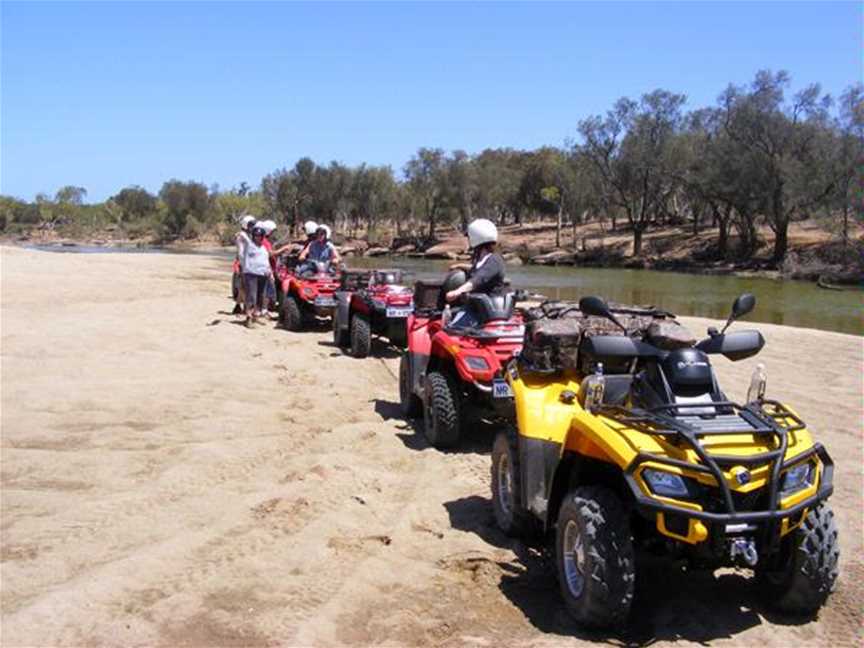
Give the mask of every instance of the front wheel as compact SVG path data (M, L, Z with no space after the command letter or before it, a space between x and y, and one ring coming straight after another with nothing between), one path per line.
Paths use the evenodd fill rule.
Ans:
M343 349L349 345L348 335L340 326L339 318L335 312L332 318L333 330L333 338L335 346Z
M838 575L839 548L838 535L832 510L825 504L821 504L806 515L800 526L783 538L778 554L773 557L766 557L764 565L761 561L756 569L756 582L766 603L783 612L805 614L815 613L826 601L833 589Z
M427 440L435 447L441 449L453 447L459 440L460 418L458 396L450 380L442 373L434 371L427 374L424 390L424 430Z
M626 621L633 599L635 576L634 552L628 514L620 499L611 491L602 487L579 487L567 494L559 510L556 534L556 564L560 589L568 610L580 625L593 628L608 628L622 625Z
M303 324L303 317L297 300L292 295L286 295L284 299L281 314L281 319L283 327L290 331L301 331Z
M421 414L422 410L422 403L419 397L414 393L411 373L410 368L410 359L409 354L406 350L402 355L400 360L399 379L400 407L403 415L407 418L415 418Z
M354 358L365 358L369 355L371 347L371 330L369 320L365 317L361 315L355 315L351 318L350 335L351 353Z

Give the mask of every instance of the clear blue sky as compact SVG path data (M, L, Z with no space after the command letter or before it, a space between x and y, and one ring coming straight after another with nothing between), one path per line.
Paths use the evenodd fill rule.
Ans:
M0 128L0 192L26 198L72 183L89 189L89 201L102 200L128 184L140 184L155 192L167 178L192 179L229 188L244 180L256 186L264 174L306 155L320 162L391 164L397 172L420 145L475 151L498 146L528 148L565 142L583 116L605 111L618 96L635 96L659 87L687 94L690 108L713 103L727 83L747 83L759 68L790 71L795 88L816 81L835 96L862 77L862 3L746 3L398 4L10 3L2 1L2 110Z

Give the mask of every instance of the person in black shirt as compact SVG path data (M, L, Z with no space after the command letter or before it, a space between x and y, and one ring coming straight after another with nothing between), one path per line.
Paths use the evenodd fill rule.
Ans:
M495 250L498 237L497 227L490 221L486 219L478 219L473 221L468 228L469 245L472 250L472 262L468 275L468 281L461 286L446 293L445 297L448 302L453 302L465 293L478 292L493 295L501 294L504 290L505 280L505 264L503 258Z

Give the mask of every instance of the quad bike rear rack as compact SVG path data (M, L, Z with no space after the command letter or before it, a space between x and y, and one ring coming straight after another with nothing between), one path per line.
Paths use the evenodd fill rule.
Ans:
M833 491L833 462L823 446L817 443L806 451L788 460L784 460L788 444L787 434L804 429L805 424L799 417L777 401L764 400L758 403L743 405L730 401L662 405L658 407L629 409L618 405L605 405L595 408L593 412L642 433L663 437L675 443L692 448L702 463L692 463L649 452L640 452L625 469L625 478L636 499L637 506L645 513L659 512L679 514L713 523L728 524L769 521L776 523L785 518L790 517L828 497ZM671 466L711 475L721 492L726 513L700 511L672 505L645 495L637 483L634 476L639 466L647 462ZM738 511L730 488L720 467L740 466L751 467L770 463L770 478L768 482L768 507L758 511ZM781 472L816 455L823 465L819 488L816 494L786 509L779 509ZM774 440L775 449L748 456L723 455L708 452L700 441L700 437L749 434ZM713 414L705 414L705 409L713 409Z

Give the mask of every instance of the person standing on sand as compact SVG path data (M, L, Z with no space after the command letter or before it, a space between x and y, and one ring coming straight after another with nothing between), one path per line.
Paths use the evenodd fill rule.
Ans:
M264 231L264 237L263 244L268 253L271 270L271 276L268 278L265 291L264 306L265 309L275 308L276 300L275 276L276 266L276 256L272 255L273 245L271 237L277 226L275 222L271 220L264 220L258 224Z
M239 273L240 277L240 283L237 298L233 312L236 316L244 311L245 297L245 288L243 278L243 251L247 243L250 242L250 233L256 222L255 216L245 215L240 220L240 229L235 236L235 272Z
M250 327L252 323L256 322L261 313L267 281L272 275L270 260L271 253L264 245L265 234L263 227L255 226L252 231L251 239L244 245L242 262L244 283L246 295L245 304L246 326Z

